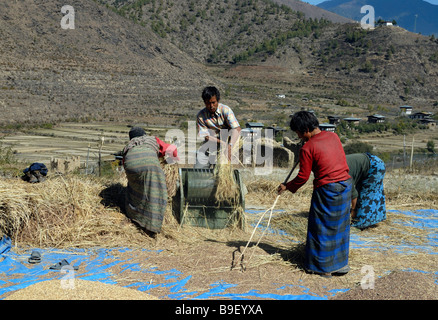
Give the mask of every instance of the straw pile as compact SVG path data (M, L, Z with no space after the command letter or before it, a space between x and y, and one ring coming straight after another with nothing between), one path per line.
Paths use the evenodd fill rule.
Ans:
M140 243L144 240L124 215L114 208L105 208L101 195L106 188L105 184L97 179L90 178L84 179L77 176L58 176L47 180L43 183L31 184L20 180L6 179L0 181L0 232L8 235L18 244L20 243L42 247L83 247L96 245L107 246L113 246L128 242Z
M99 246L104 247L112 247L120 245L146 247L152 245L155 241L123 214L127 182L126 175L122 173L108 180L89 176L85 177L76 175L50 176L44 183L30 184L16 178L5 178L0 181L0 235L5 234L11 237L17 246L27 245L39 247L51 247L62 248ZM168 202L160 236L183 241L191 231L186 226L183 234L180 225L172 211L172 197L176 194L179 177L177 164L169 164L162 162L162 168L165 174L168 188ZM241 226L244 219L243 209L239 206L230 218Z
M85 179L73 175L52 177L39 184L32 184L16 179L6 179L0 180L0 234L9 235L17 245L22 244L40 247L56 247L60 248L97 246L110 247L124 245L134 245L143 247L153 240L141 229L137 228L123 213L124 202L127 182L124 174L110 182L96 178L89 177ZM178 223L172 214L171 204L169 200L163 224L162 232L164 236L174 237L173 233L178 227ZM175 168L167 168L169 172L174 172ZM176 192L171 189L170 194ZM174 179L170 177L168 181Z

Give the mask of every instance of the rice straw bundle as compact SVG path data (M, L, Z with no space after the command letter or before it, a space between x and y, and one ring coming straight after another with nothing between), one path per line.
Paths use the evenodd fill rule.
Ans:
M239 188L236 182L234 177L234 173L230 164L220 164L215 167L216 189L215 195L215 199L218 204L227 203L227 202L233 205L238 205L240 197L240 193Z
M179 179L178 165L176 163L172 164L167 163L167 162L164 158L160 158L160 164L163 171L165 175L168 194L168 197L171 198L175 196L177 191L177 183Z
M232 164L228 160L226 156L221 152L220 156L218 157L218 161L214 169L214 174L216 181L216 189L215 196L216 202L220 205L224 203L230 203L231 205L235 205L239 204L240 198L240 192L239 187L236 181Z

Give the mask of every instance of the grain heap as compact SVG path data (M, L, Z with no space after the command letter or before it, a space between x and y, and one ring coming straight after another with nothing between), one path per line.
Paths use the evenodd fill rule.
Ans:
M5 298L4 300L158 300L157 298L140 291L124 287L104 283L96 281L90 281L75 279L73 283L63 283L62 280L52 280L42 281L20 290L15 291Z

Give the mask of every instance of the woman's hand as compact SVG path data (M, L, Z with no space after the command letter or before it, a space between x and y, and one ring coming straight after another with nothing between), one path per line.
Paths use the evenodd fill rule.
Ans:
M277 189L278 195L282 194L286 189L286 186L284 184L280 184L278 188Z

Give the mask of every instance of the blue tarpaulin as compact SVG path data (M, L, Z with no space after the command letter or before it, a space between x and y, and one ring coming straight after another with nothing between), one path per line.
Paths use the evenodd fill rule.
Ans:
M130 248L112 248L72 249L68 250L31 248L28 254L18 254L11 246L11 239L5 236L0 241L0 298L6 293L24 288L41 281L60 279L65 275L58 271L51 270L49 267L64 259L79 267L81 272L77 274L78 279L104 282L110 284L117 284L114 275L110 269L115 266L119 267L120 273L128 271L134 274L130 277L135 277L135 273L141 274L150 273L164 276L165 282L160 283L135 282L126 286L134 287L138 290L146 292L157 287L165 287L169 289L167 299L231 299L235 300L248 299L305 300L324 300L330 298L326 296L320 296L311 292L307 287L286 283L278 286L276 291L269 293L261 293L255 289L242 293L229 293L227 289L239 287L235 284L215 281L209 285L208 291L200 293L186 290L187 284L191 282L192 275L183 273L178 270L172 268L165 270L132 262L128 259L113 258L124 252L131 252ZM427 236L427 240L422 244L409 249L429 254L437 254L438 238L438 210L418 210L413 212L403 211L393 211L393 213L408 215L411 219L398 222L418 228L430 228L431 232ZM378 248L382 246L381 242L365 238L359 233L351 235L351 248ZM41 252L41 262L36 264L28 263L30 252L35 250ZM282 290L289 287L293 287L300 290L300 294L293 295L289 294L282 294ZM161 250L143 250L156 254L160 254ZM334 295L344 288L330 292ZM404 246L400 246L399 250L406 250Z

